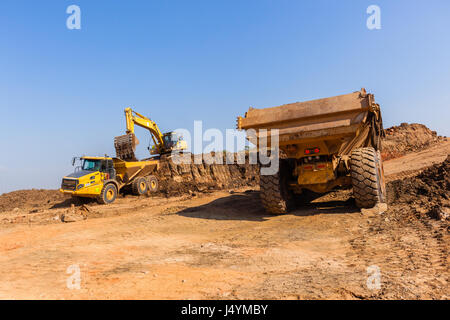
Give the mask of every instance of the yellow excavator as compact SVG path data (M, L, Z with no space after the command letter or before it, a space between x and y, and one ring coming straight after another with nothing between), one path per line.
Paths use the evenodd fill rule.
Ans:
M115 137L114 142L117 157L126 161L137 161L135 154L135 149L139 141L136 137L134 131L134 126L136 125L148 130L150 133L154 143L153 147L149 149L151 155L159 155L159 157L164 156L173 152L181 152L187 149L187 144L180 135L175 132L162 133L155 122L148 118L134 111L130 108L125 108L126 127L127 127L125 135Z

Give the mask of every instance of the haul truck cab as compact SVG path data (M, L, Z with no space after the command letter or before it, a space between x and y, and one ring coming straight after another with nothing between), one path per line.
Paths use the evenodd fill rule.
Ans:
M100 204L108 204L114 202L117 197L119 191L126 186L130 186L134 194L139 195L145 194L149 191L154 192L158 190L158 182L155 176L149 174L156 172L159 162L155 160L127 162L117 158L105 157L89 157L85 156L80 158L73 158L72 165L79 159L82 165L76 167L75 172L62 178L60 193L69 194L75 198L95 198Z

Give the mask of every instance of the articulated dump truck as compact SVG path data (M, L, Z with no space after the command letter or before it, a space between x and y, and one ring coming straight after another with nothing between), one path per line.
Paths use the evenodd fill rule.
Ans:
M307 189L315 193L325 193L337 188L352 188L356 204L359 208L370 208L385 202L386 196L383 167L380 153L383 130L380 107L374 100L374 96L361 89L361 91L339 96L261 109L250 108L244 116L237 119L237 129L247 130L247 139L258 147L258 152L268 152L259 145L263 134L269 136L272 129L279 129L279 171L274 175L260 175L260 191L262 203L268 212L272 214L286 213L298 197ZM269 140L268 147L273 149L274 144Z
M80 158L81 165L77 167L74 173L63 177L60 192L71 195L74 199L91 198L95 199L102 204L109 204L114 202L117 197L120 190L127 187L136 195L142 195L148 192L156 192L158 189L158 179L153 174L158 170L159 161L155 160L137 161L125 161L119 158L103 157L93 157L85 156ZM76 157L71 164L75 164Z

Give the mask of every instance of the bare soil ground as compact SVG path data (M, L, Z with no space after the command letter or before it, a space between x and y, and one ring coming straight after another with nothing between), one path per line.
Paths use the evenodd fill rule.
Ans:
M385 136L382 142L382 156L384 160L393 159L412 152L417 152L435 145L446 140L446 137L439 136L436 131L431 130L423 124L413 123L411 124L403 123L399 126L394 126L384 130Z
M450 299L449 267L448 182L448 156L450 152L450 141L441 141L428 149L384 162L390 194L388 211L384 213L356 208L350 190L336 191L301 205L288 215L268 216L260 205L257 187L239 187L224 191L199 192L172 197L161 196L144 198L125 196L112 205L102 206L91 203L71 208L71 200L40 190L42 202L25 197L20 201L10 194L0 196L0 223L0 298L31 299L325 299ZM71 274L66 271L70 265L78 265L81 273L80 289L68 289L67 281ZM369 266L378 266L381 277L381 289L368 289Z

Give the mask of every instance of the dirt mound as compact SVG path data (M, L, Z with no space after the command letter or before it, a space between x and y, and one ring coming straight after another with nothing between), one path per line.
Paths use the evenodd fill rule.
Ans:
M388 202L393 205L402 204L406 204L413 209L414 213L421 215L424 214L436 219L448 219L450 211L450 155L443 163L434 165L425 170L416 176L391 182L387 185Z
M63 201L64 201L65 197L57 190L32 189L30 190L23 190L15 191L8 193L0 195L0 212L5 211L13 210L17 208L20 209L26 209L41 208L46 206L50 207Z
M438 136L436 132L431 130L424 125L415 123L411 124L403 123L399 126L394 126L385 130L386 135L382 142L382 156L384 160L386 160L399 157L407 153L420 151L429 147L446 139L445 137Z
M249 164L248 154L242 154L245 160L244 164L238 164L236 157L232 164L208 164L210 158L214 156L214 154L204 154L200 164L195 164L193 155L191 164L176 164L172 161L166 161L162 163L157 175L159 182L159 188L161 193L167 196L174 196L182 194L200 192L207 192L212 190L216 190L246 186L253 186L257 184L259 176L259 166ZM225 156L230 157L231 153ZM223 163L226 162L224 157Z

